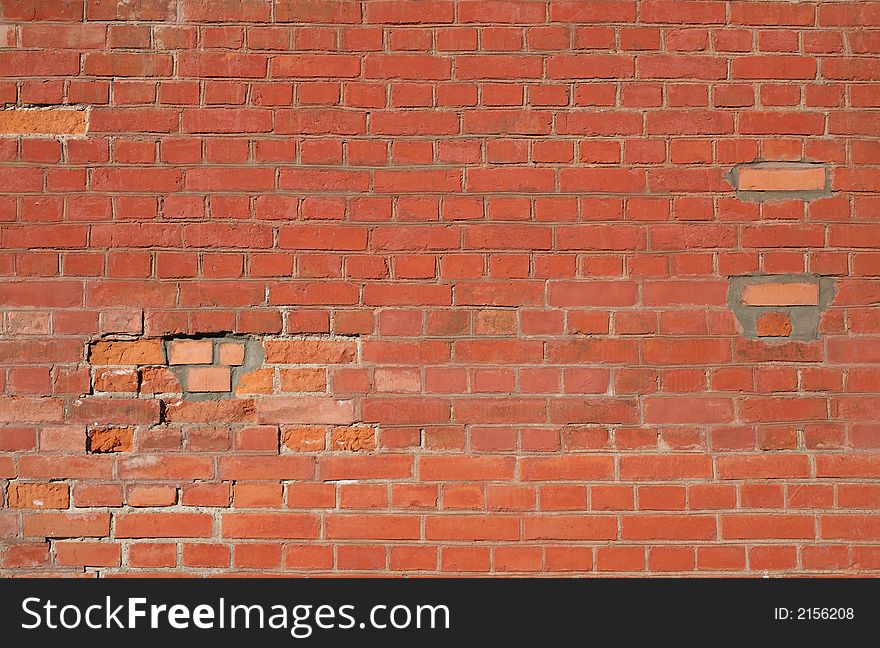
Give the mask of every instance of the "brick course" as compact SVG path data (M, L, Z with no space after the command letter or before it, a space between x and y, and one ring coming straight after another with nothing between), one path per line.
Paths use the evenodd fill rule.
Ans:
M736 575L875 574L880 570L880 367L880 165L878 2L602 0L0 0L0 575L221 574L591 574Z

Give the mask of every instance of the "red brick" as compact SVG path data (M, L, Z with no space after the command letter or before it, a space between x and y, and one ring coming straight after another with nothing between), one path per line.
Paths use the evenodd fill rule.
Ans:
M54 544L55 560L60 565L95 567L118 567L121 563L121 545L116 543L83 542L63 541Z
M225 513L222 519L222 537L227 538L263 538L312 539L317 538L318 531L317 520L314 516L290 513L259 514L255 513Z
M179 538L210 537L212 532L212 517L202 513L125 513L116 516L115 537L120 538Z
M1 144L0 334L0 479L2 494L0 569L36 575L482 575L690 574L863 576L880 570L876 501L880 302L878 127L878 3L722 2L718 0L370 0L140 0L128 2L6 0L0 44ZM816 314L819 322L814 339L804 322Z
M110 529L110 513L38 513L25 515L23 523L24 536L36 536L50 538L100 537L109 535Z

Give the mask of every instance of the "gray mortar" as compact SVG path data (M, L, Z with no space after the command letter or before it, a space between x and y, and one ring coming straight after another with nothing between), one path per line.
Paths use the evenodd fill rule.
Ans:
M767 342L793 340L809 341L818 339L821 313L829 306L836 292L834 280L829 277L824 277L814 274L791 274L783 275L761 274L753 274L730 278L727 296L728 306L734 313L743 331L743 335L749 339L759 339ZM749 306L741 302L742 286L763 283L813 283L819 285L819 306ZM786 337L758 337L757 332L757 321L761 314L779 312L789 316L792 326L792 333Z
M767 202L797 199L808 201L818 198L831 195L831 179L827 165L823 164L803 161L804 162L754 162L735 165L724 177L736 190L737 197L744 201L755 202ZM763 168L761 167L775 168L785 168L800 169L817 167L823 169L825 177L825 185L822 190L804 191L739 191L739 177L741 168Z
M233 398L240 379L245 374L262 366L264 357L264 349L260 340L252 337L227 334L212 335L176 336L163 339L163 344L166 355L169 358L168 349L169 343L180 340L211 340L213 344L212 352L214 360L213 364L187 365L167 365L177 378L181 385L184 399L192 401L213 401ZM229 367L231 371L231 390L224 392L189 392L187 382L187 371L188 367ZM224 342L242 343L245 347L244 360L242 365L232 366L220 364L218 346Z

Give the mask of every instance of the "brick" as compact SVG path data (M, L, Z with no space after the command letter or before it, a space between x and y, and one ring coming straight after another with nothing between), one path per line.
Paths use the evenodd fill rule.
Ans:
M110 531L110 513L36 513L24 515L24 535L28 537L62 538L99 537L107 536Z
M137 392L139 387L139 376L137 371L133 369L99 369L95 369L93 384L94 391L111 392Z
M11 482L7 488L8 507L13 508L40 509L66 509L69 505L69 485L65 482L32 483L26 482Z
M792 331L792 324L789 316L783 313L776 312L762 313L758 318L757 323L757 334L761 337L788 337Z
M105 341L93 343L89 350L89 361L94 365L127 365L162 364L165 360L165 354L160 340L138 340L136 341Z
M755 283L743 285L741 299L743 304L750 306L780 306L819 305L819 285L811 283Z
M209 340L176 340L169 343L168 348L168 361L170 365L193 364L211 364L213 361L213 343Z
M132 567L151 568L174 567L177 563L177 545L165 543L160 544L148 543L138 543L129 546L129 565Z
M102 428L98 429L90 430L87 437L87 448L89 452L96 453L127 452L132 450L133 440L133 431L128 428Z
M221 364L236 366L243 364L245 355L245 348L243 344L237 343L221 343L218 347L219 360Z
M127 513L116 516L115 537L120 538L188 538L211 537L213 520L210 515L202 513Z
M265 343L265 362L280 364L341 364L354 362L357 350L354 341L348 340L340 341L318 340L292 340L288 341L270 340Z
M53 109L34 109L30 110L12 109L0 110L0 134L15 135L58 135L65 136L85 134L87 125L87 112L83 110Z
M91 567L118 567L121 563L121 545L117 543L61 541L54 543L54 549L56 562L61 565Z
M9 423L23 423L27 422L44 423L61 422L63 418L63 404L61 400L53 398L35 397L13 397L0 397L0 422Z
M170 486L137 485L130 488L127 493L126 501L129 506L136 507L150 507L173 506L177 501L177 489Z
M222 519L222 535L226 538L274 538L297 539L315 539L318 533L317 516L289 513L264 514L250 513L225 513Z
M331 430L330 445L330 449L355 452L367 452L375 449L376 445L375 430L372 428L350 427L337 427Z
M257 405L258 420L263 423L343 424L354 422L353 401L342 401L325 398L304 396L302 397L274 398L260 400Z
M186 385L189 392L225 392L230 390L231 386L231 378L229 369L225 367L190 367L187 371Z
M766 166L744 167L739 170L737 188L741 191L788 191L793 192L824 191L826 183L826 172L824 167L815 166L787 167L775 167Z
M144 367L140 373L140 390L142 394L177 393L181 392L181 387L175 375L168 369L164 367Z
M281 434L281 438L283 445L292 451L299 452L314 452L324 450L326 443L326 430L323 428L284 428Z

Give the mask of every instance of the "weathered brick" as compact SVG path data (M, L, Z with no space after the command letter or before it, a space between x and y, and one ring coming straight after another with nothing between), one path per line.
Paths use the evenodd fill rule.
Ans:
M305 428L289 427L282 428L281 437L283 445L289 449L296 452L312 452L324 450L326 441L326 430L322 428L305 427Z
M138 372L134 369L100 368L95 370L94 376L93 387L95 391L104 392L138 392L139 382Z
M353 427L336 427L331 430L331 449L357 452L374 450L376 444L374 428Z
M9 484L7 491L8 506L12 508L47 509L66 509L69 505L69 485L65 482L32 483L26 482L14 482Z
M789 316L783 313L775 312L769 312L759 316L757 322L757 334L761 337L786 337L790 335L792 330L792 325Z
M140 373L140 390L142 394L179 393L181 389L180 383L172 372L168 369L164 367L144 367Z
M315 424L346 424L354 422L354 402L319 397L303 396L295 397L262 399L257 402L257 413L259 422L287 424L292 423Z
M121 452L127 452L132 449L133 439L133 431L128 428L101 428L88 431L88 435L87 448L89 452L98 453Z
M335 341L325 340L304 340L285 340L267 341L265 359L266 363L285 364L329 364L350 363L355 359L356 351L356 343L352 340Z
M160 364L165 363L165 354L160 340L141 339L132 341L100 341L91 344L89 352L89 360L92 365L137 365Z
M87 112L83 110L61 109L57 108L47 109L20 109L8 108L0 111L0 134L29 136L36 135L52 135L56 136L85 135L87 126Z

